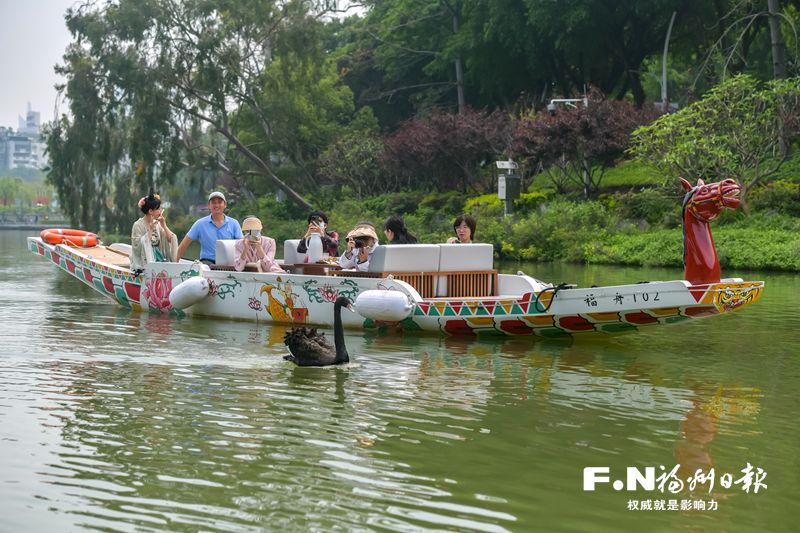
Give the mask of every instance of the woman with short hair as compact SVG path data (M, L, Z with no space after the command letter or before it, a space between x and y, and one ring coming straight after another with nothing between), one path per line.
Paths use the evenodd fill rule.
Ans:
M448 238L447 243L450 244L471 244L474 240L476 225L476 219L467 214L462 214L456 218L453 224L453 228L456 236Z

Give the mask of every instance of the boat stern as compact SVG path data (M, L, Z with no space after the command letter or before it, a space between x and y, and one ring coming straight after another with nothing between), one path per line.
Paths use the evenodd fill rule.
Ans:
M29 251L37 255L45 257L45 245L40 237L32 237L27 237L27 244Z

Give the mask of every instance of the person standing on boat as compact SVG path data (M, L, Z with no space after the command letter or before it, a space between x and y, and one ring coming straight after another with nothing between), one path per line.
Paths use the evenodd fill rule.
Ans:
M453 228L456 236L448 238L447 243L450 244L470 244L473 242L476 226L476 219L471 216L463 213L456 218L453 224Z
M323 211L312 211L308 217L308 226L305 234L298 244L297 251L300 254L307 254L309 240L312 234L319 234L321 238L324 253L328 253L330 257L338 257L339 253L338 246L339 236L337 232L329 231L328 226L328 217Z
M168 228L161 203L160 196L151 191L147 196L140 199L138 205L144 215L133 224L131 233L132 251L130 258L131 269L135 271L142 271L147 263L153 262L176 261L178 250L177 236Z
M370 222L360 222L346 235L347 243L347 250L339 257L339 264L342 269L353 269L364 272L368 271L370 258L379 244L379 240L374 227Z
M211 214L196 221L178 247L177 258L182 258L188 247L193 241L200 241L200 261L209 264L216 264L216 240L241 239L243 235L242 230L237 220L227 216L224 212L227 205L225 197L222 192L216 191L210 194L208 198L208 206Z
M387 221L385 225L385 234L389 244L415 244L418 242L416 237L409 232L401 216L392 216Z
M262 235L262 223L256 216L249 216L242 222L242 229L245 235L235 244L235 258L234 269L241 272L249 264L255 264L260 272L269 272L284 273L284 271L275 261L276 244L274 239Z

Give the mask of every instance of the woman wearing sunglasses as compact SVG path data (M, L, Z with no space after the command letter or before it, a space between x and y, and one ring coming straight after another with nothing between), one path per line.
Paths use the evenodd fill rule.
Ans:
M261 234L263 228L260 220L254 216L249 216L243 221L242 228L244 236L235 244L235 258L234 267L237 271L241 271L249 264L254 264L260 272L285 272L274 260L276 248L275 240Z

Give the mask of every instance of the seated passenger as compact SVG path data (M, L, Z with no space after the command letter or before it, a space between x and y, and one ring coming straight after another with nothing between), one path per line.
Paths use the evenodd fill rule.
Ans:
M339 257L338 244L339 237L337 232L328 231L328 219L326 214L321 211L312 211L308 217L308 227L304 236L297 245L297 252L301 254L306 254L310 236L315 233L321 236L323 248L323 253L328 253L330 257Z
M216 240L240 239L243 235L238 221L224 214L227 204L224 194L218 191L213 191L208 198L208 207L211 214L195 221L179 246L177 256L179 260L193 241L200 241L200 261L207 264L212 265L216 263Z
M168 228L164 215L164 210L161 206L160 196L150 191L149 195L139 200L138 205L144 215L133 224L131 236L132 252L130 258L130 268L137 273L141 272L147 263L154 262L177 261L178 244L176 235Z
M456 235L457 236L448 238L446 242L449 244L457 243L464 244L470 244L473 242L476 226L476 220L471 215L463 214L456 218L453 224L453 228Z
M243 221L242 228L244 234L243 238L236 242L235 249L235 258L234 269L241 272L249 264L255 264L260 272L270 272L283 273L284 271L275 261L276 244L274 239L261 235L262 223L256 216L250 216Z
M417 238L408 232L403 219L401 216L392 216L387 221L385 225L385 234L389 244L417 244Z
M347 249L343 255L339 257L339 265L344 269L354 269L364 272L368 271L370 258L379 244L378 238L373 225L368 222L359 222L347 235Z

